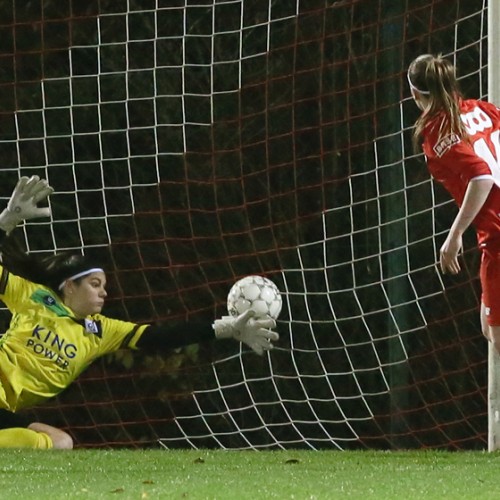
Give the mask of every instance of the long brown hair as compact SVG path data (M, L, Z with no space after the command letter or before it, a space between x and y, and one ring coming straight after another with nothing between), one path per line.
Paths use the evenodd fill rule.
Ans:
M416 58L410 65L408 71L408 79L413 89L420 92L428 97L430 103L415 123L413 138L413 145L417 151L420 147L421 137L424 129L428 122L439 114L443 112L443 119L439 125L439 139L455 133L460 139L468 141L468 135L460 116L459 102L462 96L455 73L455 68L451 62L439 55L424 54Z
M38 284L51 288L56 294L60 294L59 287L64 280L82 271L93 268L102 267L101 261L93 257L89 257L75 252L65 252L43 256L35 254L28 254L24 249L15 236L9 235L1 242L0 249L0 261L2 265L12 273Z

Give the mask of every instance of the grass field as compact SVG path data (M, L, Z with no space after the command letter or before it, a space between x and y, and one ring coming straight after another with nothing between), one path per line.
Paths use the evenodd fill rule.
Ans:
M494 499L500 498L500 454L481 452L365 452L303 451L227 451L187 450L180 451L154 450L140 451L134 450L16 451L4 450L0 452L0 499L59 499L74 498L165 499L331 499L344 497L374 499L465 499L469 498Z

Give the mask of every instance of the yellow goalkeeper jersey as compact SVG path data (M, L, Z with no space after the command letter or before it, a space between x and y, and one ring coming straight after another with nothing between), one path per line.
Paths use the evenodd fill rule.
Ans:
M0 407L12 411L33 406L55 396L67 387L94 361L99 357L122 348L135 348L138 340L147 326L108 318L100 314L93 315L83 319L76 319L71 310L65 306L58 296L49 289L12 274L0 265L0 298L10 310L12 317L9 329L0 338Z

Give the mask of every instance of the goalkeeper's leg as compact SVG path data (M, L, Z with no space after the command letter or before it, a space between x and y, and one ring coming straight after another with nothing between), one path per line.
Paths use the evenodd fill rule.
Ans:
M11 428L0 430L0 449L9 448L14 448L21 449L19 448L38 449L49 449L53 448L53 443L49 435L45 433L39 432L24 428Z
M40 423L30 423L26 418L4 409L0 409L0 448L18 448L41 449L73 449L73 443L72 439L66 432L51 426Z
M9 428L0 430L0 449L5 448L53 449L73 449L73 443L72 438L66 433L56 428L39 423L33 423L27 428Z
M63 431L57 428L41 423L35 422L37 423L32 423L28 426L28 430L34 431L39 434L44 434L48 436L52 442L53 448L56 449L73 449L73 440L70 435Z

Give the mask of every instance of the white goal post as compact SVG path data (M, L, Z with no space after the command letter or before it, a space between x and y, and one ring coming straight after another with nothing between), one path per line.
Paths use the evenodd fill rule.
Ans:
M500 357L490 342L488 349L488 451L494 451L500 448ZM500 2L489 0L488 6L488 99L500 106Z

